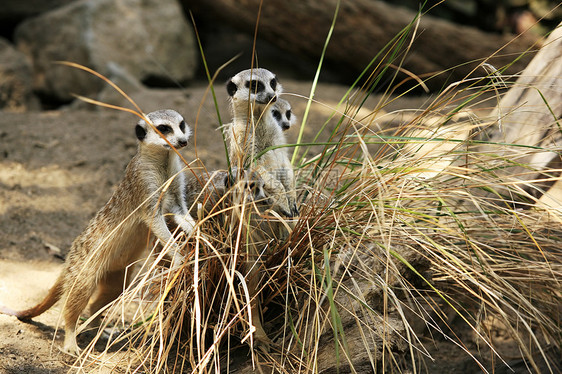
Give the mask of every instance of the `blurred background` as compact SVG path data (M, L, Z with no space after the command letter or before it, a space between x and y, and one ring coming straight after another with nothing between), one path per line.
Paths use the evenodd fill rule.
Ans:
M253 56L256 65L270 69L283 78L312 81L337 8L336 0L301 1L297 0L243 0L3 0L0 6L0 108L12 111L50 109L71 103L74 99L72 93L94 96L102 91L104 83L82 72L52 63L61 59L83 64L111 78L127 91L142 87L181 88L207 81L195 30L198 34L211 75L234 56L239 57L221 71L218 77L220 83L238 71L250 67ZM429 90L435 91L470 74L480 61L493 55L489 62L497 68L512 64L506 73L516 73L524 68L532 55L514 61L522 51L537 49L542 39L562 18L562 10L556 0L451 0L422 2L414 0L386 1L364 0L343 0L338 10L337 18L320 77L321 81L350 85L373 60L369 73L376 68L377 55L420 11L424 13L409 52L395 55L388 77L399 63L404 70L398 78L405 79L413 74L425 80ZM399 88L405 91L416 84L411 78ZM411 41L406 39L398 49L403 52ZM381 88L388 84L389 80L378 83Z

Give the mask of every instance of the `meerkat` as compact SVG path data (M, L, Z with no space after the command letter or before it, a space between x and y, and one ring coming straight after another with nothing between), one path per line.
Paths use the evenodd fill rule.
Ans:
M282 87L273 73L264 68L244 70L228 80L226 86L229 97L232 114L232 123L225 125L229 146L230 161L240 166L239 170L249 168L258 174L264 181L264 189L270 200L273 208L285 216L292 217L299 214L295 202L290 200L285 187L274 175L279 168L276 157L261 157L256 160L253 159L268 147L284 143L284 137L280 132L272 131L273 122L277 127L277 121L268 121L270 110L282 92Z
M229 195L229 191L235 187L236 180L235 176L239 174L237 168L233 168L232 174L225 170L216 170L210 173L204 173L200 175L195 175L190 172L186 177L186 183L187 185L185 198L188 209L191 215L201 218L211 213L213 209L224 197ZM231 204L243 201L250 203L261 203L267 199L264 190L264 181L258 176L250 171L244 171L241 183L243 197L238 194L231 194L227 202Z
M61 273L43 301L29 309L16 312L3 307L2 312L13 315L24 321L32 319L46 311L62 298L65 327L64 351L70 354L78 354L79 350L76 340L76 327L79 316L87 306L90 299L95 292L95 297L90 306L90 313L94 314L121 294L127 267L140 257L153 236L170 247L175 256L179 256L179 246L175 243L166 223L166 216L171 216L177 225L188 235L192 232L195 222L188 213L184 198L186 185L183 171L184 165L171 146L177 149L186 147L191 131L180 114L172 110L153 111L145 116L152 125L143 119L137 123L135 130L138 141L138 150L126 168L125 176L107 203L90 222L84 232L74 240Z
M265 112L263 121L264 123L260 131L256 131L256 142L261 145L258 149L260 153L269 147L276 146L282 146L286 144L286 138L284 132L296 123L296 117L292 112L290 103L283 99L279 99ZM299 212L296 202L296 188L293 169L286 148L281 147L270 150L266 152L259 158L257 162L269 171L269 175L277 179L284 186L292 216L298 216Z

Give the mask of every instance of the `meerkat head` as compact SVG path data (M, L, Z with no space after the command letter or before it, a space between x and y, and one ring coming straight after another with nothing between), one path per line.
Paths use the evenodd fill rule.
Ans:
M186 146L191 132L184 119L180 114L173 110L168 109L151 112L146 116L152 123L157 130L176 148L181 148ZM150 126L142 118L137 124L135 128L136 135L139 141L143 144L159 146L170 149L170 145Z
M264 104L268 104L277 100L278 95L282 93L282 87L279 83L275 74L265 69L260 68L243 70L228 80L226 86L228 94L233 102L238 101L249 101L253 103Z
M246 193L246 202L262 202L267 198L264 190L265 186L265 180L257 172L250 170L245 170L233 167L230 173L226 173L223 180L223 183L226 188L231 188L235 185L238 178L242 178L242 186Z
M263 202L266 198L266 195L264 190L265 186L265 180L257 172L246 169L244 179L244 187L247 193L247 201L259 202Z
M272 116L273 121L277 123L280 128L284 131L288 130L291 126L295 124L296 120L296 116L292 112L290 103L287 101L282 99L278 99L270 109L268 115Z

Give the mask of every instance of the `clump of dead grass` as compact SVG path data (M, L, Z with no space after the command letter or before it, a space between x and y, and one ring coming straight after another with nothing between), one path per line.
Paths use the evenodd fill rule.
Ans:
M498 124L474 114L498 87L497 82L486 83L482 80L467 80L465 88L446 90L422 111L381 114L389 98L383 99L367 118L357 116L370 86L342 98L343 110L335 109L331 119L337 123L333 131L308 143L301 142L293 160L296 168L301 214L297 222L288 222L239 196L245 193L243 185L237 186L200 219L193 237L182 243L186 260L179 269L170 270L162 261L165 251L154 250L145 262L136 265L135 276L121 297L105 310L106 317L99 332L75 364L80 371L115 368L128 372L228 372L234 368L255 367L264 372L307 373L337 367L354 372L363 370L424 372L424 362L433 360L431 342L440 337L451 342L484 371L492 371L495 364L510 366L501 345L496 344L498 330L515 345L518 356L532 371L560 369L555 359L561 348L561 296L562 262L560 214L555 208L536 204L532 183L504 172L516 164L510 153L546 151L538 147L491 143L485 135ZM260 297L265 328L274 343L269 353L254 348L250 312L251 297ZM258 252L259 295L252 295L247 288L248 259L252 250ZM377 83L376 75L367 82Z
M287 373L314 372L333 366L379 370L420 370L423 361L432 359L426 338L442 334L485 370L493 360L507 364L493 338L500 327L516 345L530 368L546 367L557 370L551 354L560 351L560 284L562 265L560 217L554 211L536 206L522 211L511 201L522 193L519 179L497 174L499 170L510 166L508 157L497 158L492 151L482 151L480 136L489 124L475 121L471 114L451 120L450 113L433 110L414 115L411 120L383 133L343 112L338 126L319 154L301 160L297 174L302 213L293 228L283 228L280 217L263 218L263 210L228 195L201 220L193 237L184 246L186 261L180 269L172 271L158 263L163 254L153 253L121 298L106 311L106 321L126 329L116 330L111 340L103 340L100 332L81 357L78 367L85 371L92 367L122 367L128 372L227 372L246 360L266 371L274 370ZM260 296L266 330L275 343L269 353L253 349L250 319L250 295L246 286L245 271L249 245L259 249ZM456 333L453 317L473 332L472 338ZM474 342L491 357L483 357L471 346Z

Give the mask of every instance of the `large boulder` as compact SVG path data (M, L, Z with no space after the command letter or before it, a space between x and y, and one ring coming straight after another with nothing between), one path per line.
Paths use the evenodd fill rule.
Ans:
M14 48L7 40L0 38L0 109L15 111L21 111L38 108L38 100L33 96L32 89L32 78L31 80L32 69L30 64L25 56Z
M144 82L156 82L161 85L183 83L192 78L196 70L197 52L192 31L185 19L181 9L176 0L81 0L25 21L16 29L15 40L17 47L31 59L34 71L34 88L42 97L60 102L67 102L73 99L72 94L91 95L97 93L103 86L103 82L82 71L53 63L57 61L71 61L87 66L104 75L109 72L108 66L112 63L117 64L127 71L134 77Z

